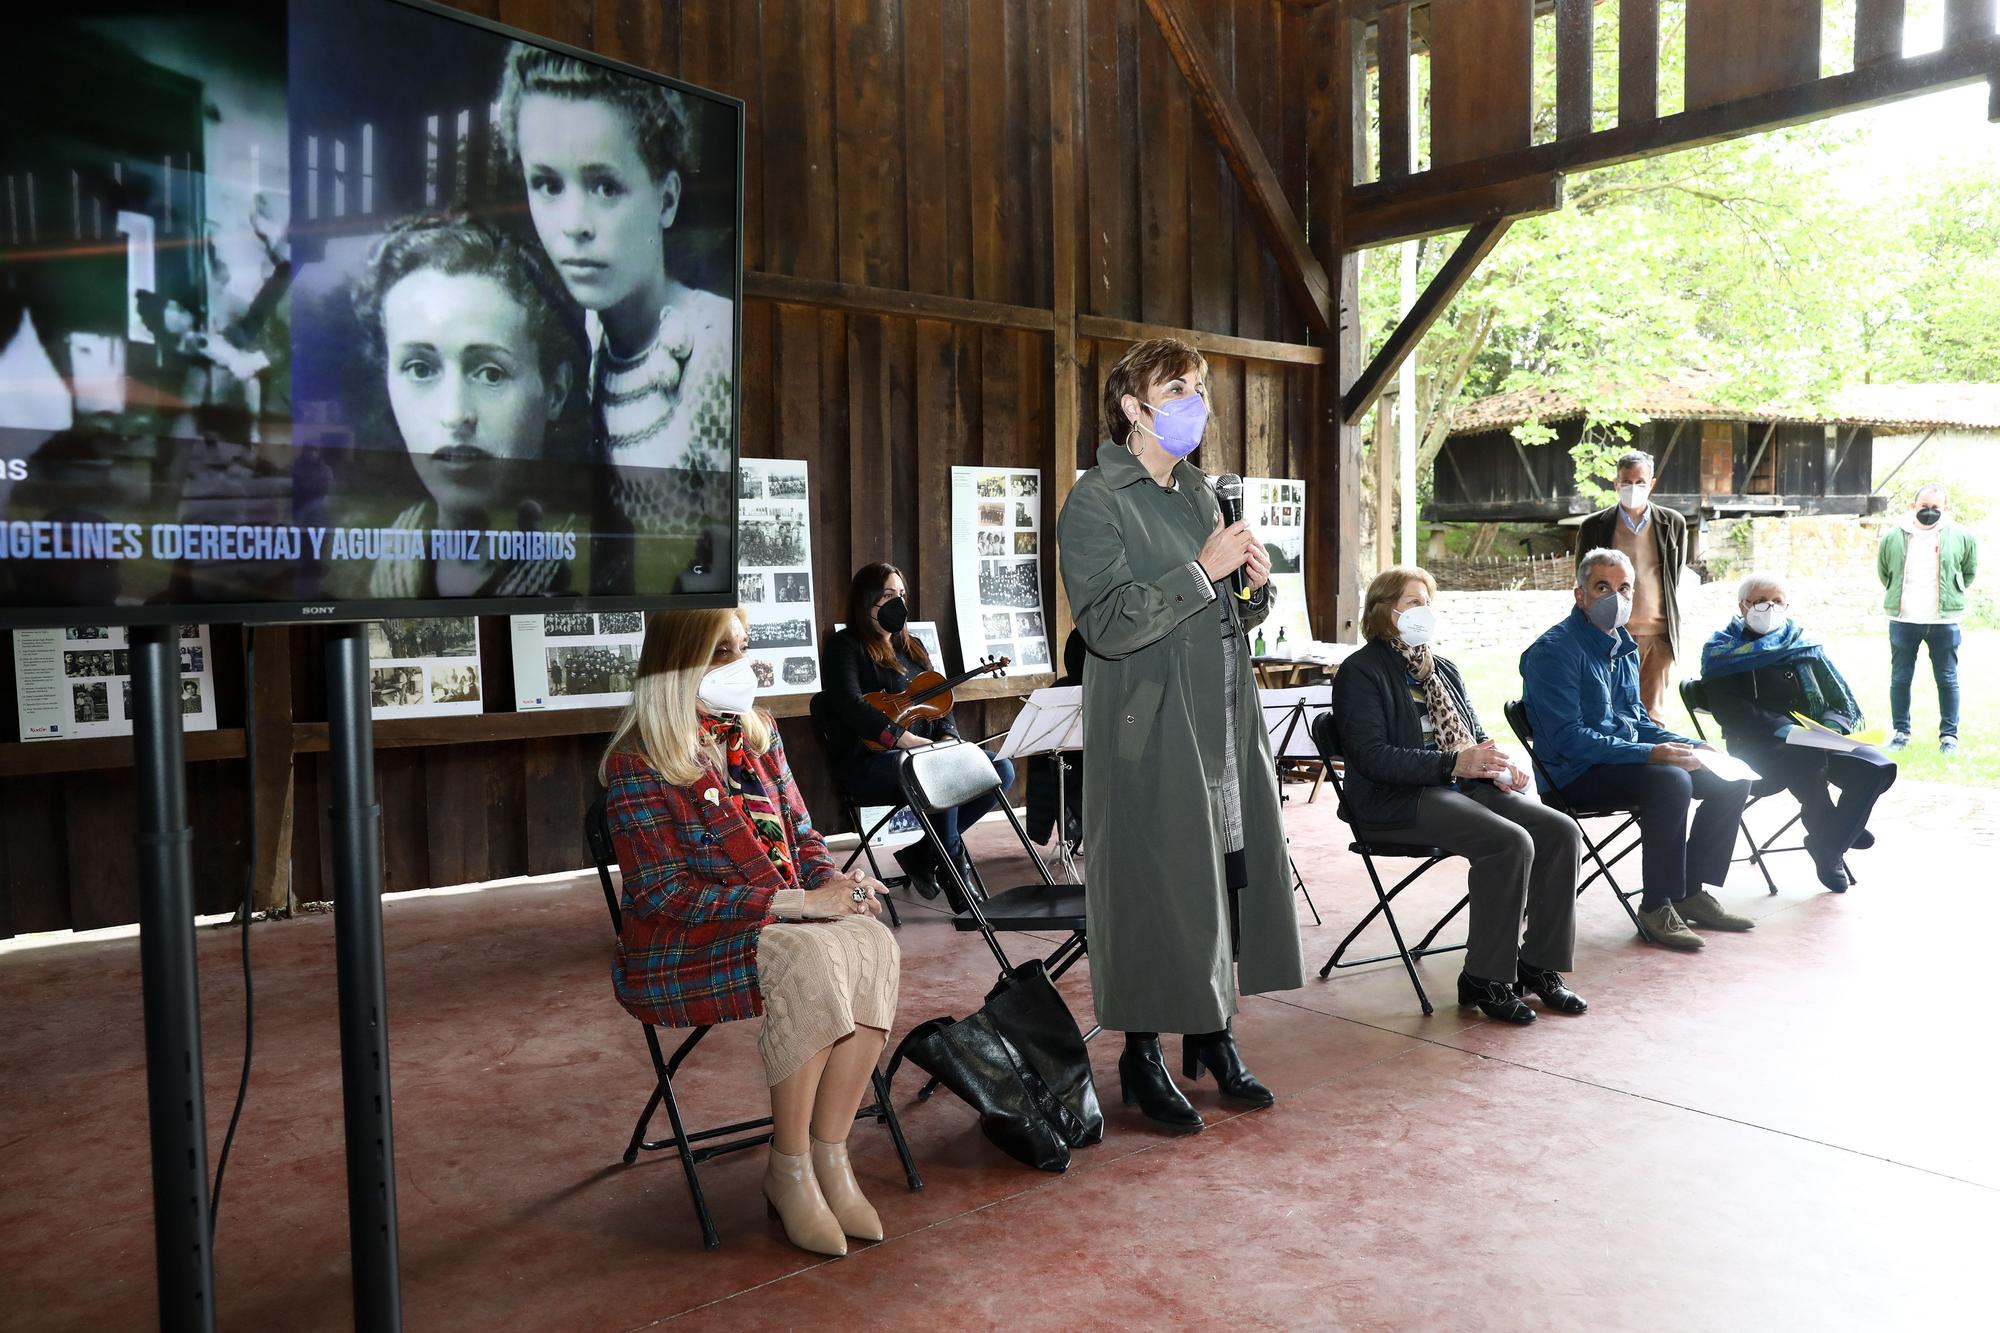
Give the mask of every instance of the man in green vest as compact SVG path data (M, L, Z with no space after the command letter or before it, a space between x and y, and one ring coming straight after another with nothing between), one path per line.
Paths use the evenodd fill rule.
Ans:
M1940 703L1939 748L1948 755L1958 748L1959 698L1957 659L1967 590L1977 575L1977 541L1970 531L1946 520L1946 488L1934 482L1921 488L1911 500L1911 514L1901 523L1885 530L1878 547L1877 576L1885 590L1884 608L1890 617L1892 738L1887 749L1902 750L1911 740L1911 691L1918 647L1927 647Z

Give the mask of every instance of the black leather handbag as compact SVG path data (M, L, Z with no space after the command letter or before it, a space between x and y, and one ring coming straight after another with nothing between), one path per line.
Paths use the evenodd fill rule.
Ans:
M1070 1162L1070 1149L1098 1143L1103 1136L1103 1123L1083 1036L1039 959L1004 973L980 1010L960 1021L946 1016L917 1025L899 1045L887 1071L890 1081L905 1057L979 1112L982 1131L991 1142L1018 1161L1045 1171L1063 1172Z

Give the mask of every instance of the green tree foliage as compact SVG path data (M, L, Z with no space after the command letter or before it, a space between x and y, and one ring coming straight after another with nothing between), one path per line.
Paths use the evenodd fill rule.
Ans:
M1582 402L1589 415L1584 441L1576 448L1579 489L1605 501L1611 464L1635 419L1620 410L1635 386L1691 369L1707 373L1701 395L1724 404L1820 408L1849 384L1902 381L1991 381L2000 365L2000 134L1975 109L1946 119L1934 142L1908 142L1910 117L1862 113L1571 176L1561 211L1517 222L1418 350L1418 467L1424 491L1453 409L1488 393L1525 389L1555 392ZM1364 255L1361 306L1375 348L1394 327L1399 305L1396 250L1389 246ZM1662 94L1669 111L1681 81L1683 4L1668 0L1662 7ZM1538 112L1537 139L1553 137L1553 25L1542 24ZM1428 282L1460 238L1456 234L1420 242L1419 283ZM1597 21L1598 71L1616 70L1616 23ZM1616 120L1616 75L1596 81L1597 124ZM1828 60L1851 60L1851 37L1829 33ZM1516 431L1523 443L1545 443L1554 432L1533 421Z

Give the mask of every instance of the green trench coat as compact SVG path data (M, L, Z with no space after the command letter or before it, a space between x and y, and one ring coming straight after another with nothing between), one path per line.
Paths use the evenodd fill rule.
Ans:
M1226 729L1220 615L1201 578L1188 568L1212 529L1219 507L1202 473L1184 460L1174 468L1177 492L1158 487L1127 449L1108 442L1099 448L1096 467L1077 480L1058 521L1060 571L1079 629L1091 653L1084 670L1084 828L1089 953L1097 1020L1113 1030L1200 1033L1220 1030L1237 1008L1237 995L1296 988L1302 984L1301 949L1273 762L1243 631L1268 615L1268 602L1248 611L1231 602L1240 648L1238 771L1248 878L1240 900L1241 949L1233 975L1224 872L1223 757Z

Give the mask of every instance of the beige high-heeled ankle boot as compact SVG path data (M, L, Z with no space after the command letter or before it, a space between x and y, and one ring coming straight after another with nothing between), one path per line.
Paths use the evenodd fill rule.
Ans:
M818 1185L809 1154L786 1154L771 1148L762 1187L770 1212L781 1220L788 1239L800 1249L838 1258L848 1253L842 1225L831 1210Z
M827 1143L812 1137L810 1141L810 1152L814 1173L828 1206L846 1235L868 1241L880 1241L885 1237L879 1215L863 1194L853 1173L845 1142Z

